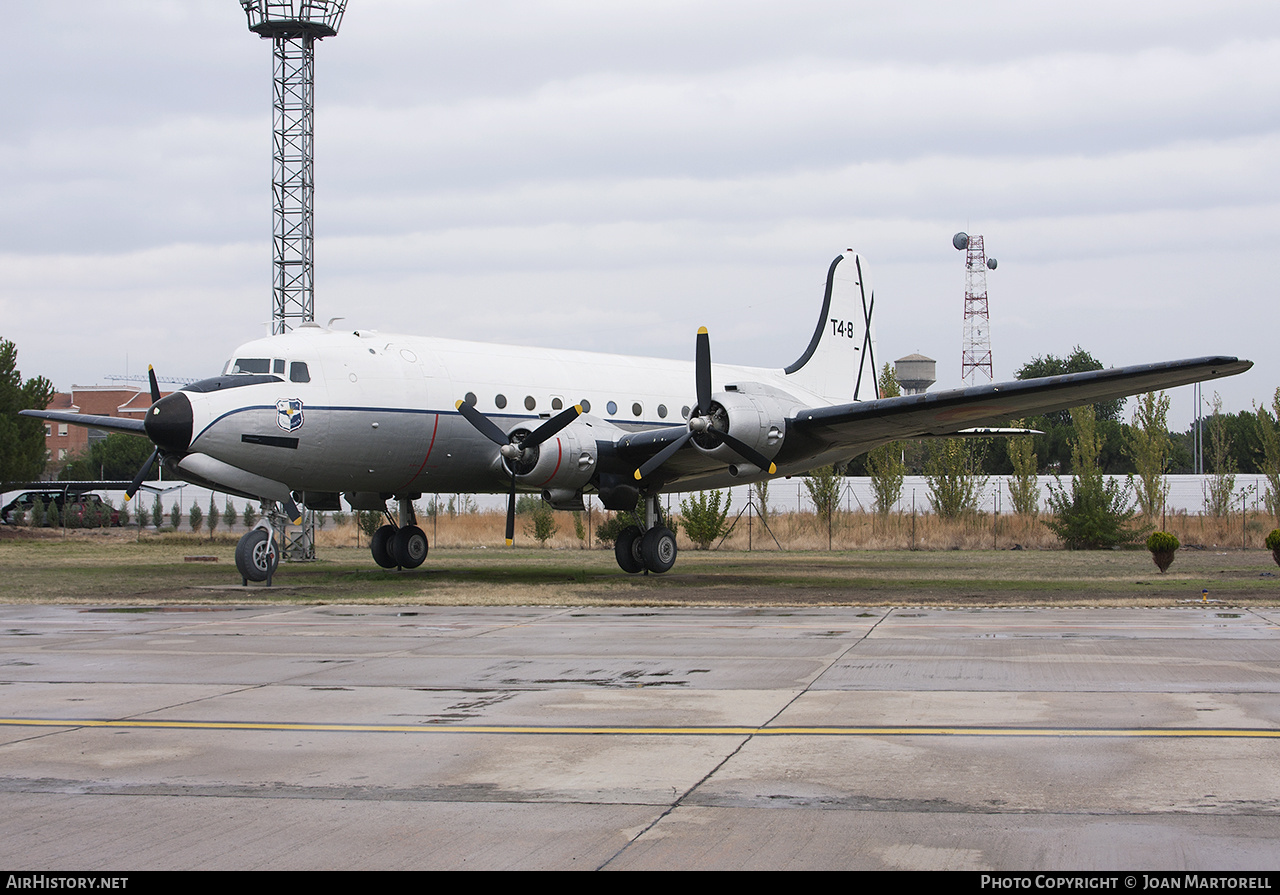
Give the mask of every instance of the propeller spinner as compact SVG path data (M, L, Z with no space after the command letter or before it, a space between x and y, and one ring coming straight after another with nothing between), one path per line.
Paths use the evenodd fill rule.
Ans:
M582 413L581 405L575 405L554 416L525 436L515 432L510 436L473 406L463 401L458 401L455 405L460 414L488 439L499 446L499 451L511 473L511 481L507 511L505 539L508 546L514 544L514 532L516 497L516 480L522 466L531 467L537 456L536 449L571 423Z
M713 393L709 336L707 327L700 327L696 336L695 373L697 402L690 414L687 430L638 468L633 475L638 482L657 470L692 438L702 447L712 449L723 443L744 459L772 475L776 473L776 465L756 450L728 433L728 418L724 410L712 397Z

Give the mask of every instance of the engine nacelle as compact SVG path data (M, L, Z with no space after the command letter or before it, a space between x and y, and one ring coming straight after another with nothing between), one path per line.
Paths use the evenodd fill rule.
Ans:
M524 457L515 461L504 460L509 471L514 465L518 484L526 488L562 493L579 491L589 482L596 471L598 460L598 450L595 439L596 435L591 428L580 423L570 425L537 447L526 452ZM513 428L511 432L530 431L534 427L523 424Z
M711 428L723 431L757 450L771 460L781 449L786 429L786 411L778 400L767 394L753 394L731 388L712 395ZM694 445L705 454L729 464L746 468L750 465L727 445L714 443L714 436L709 433L700 433L691 438Z

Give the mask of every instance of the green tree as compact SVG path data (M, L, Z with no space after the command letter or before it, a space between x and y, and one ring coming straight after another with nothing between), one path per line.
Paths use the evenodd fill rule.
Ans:
M88 453L69 462L60 472L58 478L63 481L116 480L131 480L142 467L153 451L150 441L126 433L114 432L90 444ZM157 480L159 472L159 464L153 464L147 480Z
M192 532L199 532L203 525L203 512L198 504L193 504L189 512L189 524Z
M888 515L901 496L905 471L903 456L903 443L892 442L873 449L867 453L865 463L871 482L877 514L883 517ZM900 396L901 391L891 366L886 362L879 378L880 396L884 398Z
M252 502L246 500L241 519L243 527L247 530L253 527L257 520L258 515L253 506Z
M1145 394L1138 399L1128 434L1126 452L1133 462L1136 470L1137 480L1135 487L1139 509L1146 517L1153 519L1163 512L1169 493L1169 486L1165 476L1170 446L1167 424L1167 414L1171 399L1162 392Z
M972 450L963 439L947 439L934 445L925 466L929 492L929 500L935 512L942 518L957 518L975 511L986 484L986 478L977 472L977 464Z
M1018 436L1007 439L1006 449L1012 468L1012 474L1007 482L1015 513L1033 518L1038 515L1039 483L1037 475L1037 457L1034 451L1034 439L1030 436ZM1014 428L1026 428L1024 420L1016 420L1011 423Z
M808 472L803 481L813 503L818 518L830 524L839 501L843 480L835 466L826 466Z
M1228 432L1228 427L1221 412L1221 397L1215 392L1213 406L1213 414L1210 420L1205 458L1210 472L1204 484L1204 509L1210 516L1221 518L1227 516L1230 510L1238 466L1232 452L1232 440Z
M558 530L558 524L555 519L554 512L550 505L538 497L536 503L528 511L528 518L524 527L526 535L535 538L543 547Z
M716 490L699 492L691 495L681 502L681 523L687 535L698 549L705 550L725 532L727 518L731 502L731 493ZM724 496L723 510L720 503Z
M0 338L0 483L36 480L44 470L47 454L44 436L44 424L42 420L18 416L19 411L27 409L45 410L54 395L52 383L40 376L24 382L17 366L17 349L13 342Z
M210 499L210 503L207 516L207 523L211 536L215 533L218 526L221 520L221 514L219 509L216 504L214 495L211 492Z
M1264 500L1269 513L1280 522L1280 388L1276 388L1271 412L1265 406L1255 407L1255 420L1260 448L1259 467L1267 482Z
M172 528L176 531L180 526L182 518L181 509L178 503L175 502L172 506L169 516Z
M162 527L164 515L160 498L157 494L154 499L153 506L151 512L151 517L152 527L158 531Z
M1127 485L1116 478L1106 479L1100 465L1101 440L1098 435L1093 405L1071 409L1075 432L1072 463L1074 474L1069 491L1060 481L1050 486L1049 505L1056 518L1044 522L1060 539L1068 549L1099 549L1134 542L1145 532L1129 526L1134 512Z

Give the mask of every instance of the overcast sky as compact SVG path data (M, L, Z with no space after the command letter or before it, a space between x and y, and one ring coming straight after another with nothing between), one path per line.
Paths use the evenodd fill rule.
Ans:
M780 366L795 360L812 334L829 260L849 246L862 254L876 291L879 358L887 361L918 350L938 360L939 389L960 384L964 259L949 243L957 229L982 234L1000 266L988 279L996 379L1005 380L1035 355L1069 353L1078 343L1109 366L1218 353L1254 359L1254 371L1215 385L1229 411L1269 399L1280 382L1276 254L1280 230L1280 4L1269 2L880 3L840 2L522 2L350 0L340 34L316 48L316 316L345 327L692 358L696 327L708 325L717 361ZM16 341L23 375L46 375L61 389L129 371L196 377L215 374L237 343L267 333L271 311L271 46L246 29L237 0L68 0L7 5L0 54L0 336ZM1183 427L1193 414L1189 387L1174 393L1173 423Z

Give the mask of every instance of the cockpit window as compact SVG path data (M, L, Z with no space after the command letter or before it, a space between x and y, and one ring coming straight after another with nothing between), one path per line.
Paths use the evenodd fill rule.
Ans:
M294 361L290 364L289 381L296 383L306 383L310 381L307 363Z
M235 374L251 373L252 374L267 374L271 372L271 363L270 359L264 358L237 358L231 366L230 373ZM283 367L282 365L279 372L283 373Z
M285 361L282 359L275 359L273 363L272 373L283 375L285 371Z

